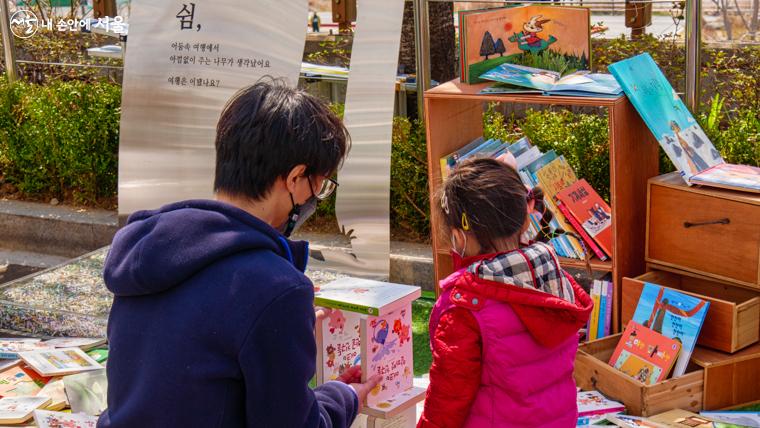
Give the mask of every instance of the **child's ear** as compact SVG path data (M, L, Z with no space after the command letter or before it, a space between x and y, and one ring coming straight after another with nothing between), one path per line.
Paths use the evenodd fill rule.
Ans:
M535 208L535 199L532 199L527 201L527 213L530 214L534 212Z

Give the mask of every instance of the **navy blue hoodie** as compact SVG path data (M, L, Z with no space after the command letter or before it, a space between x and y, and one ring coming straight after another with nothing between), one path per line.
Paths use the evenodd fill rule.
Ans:
M358 401L352 388L334 381L313 390L307 385L315 373L316 349L314 331L313 284L303 273L308 257L307 243L288 241L272 227L244 211L221 202L198 200L175 203L157 210L134 213L116 235L105 265L104 280L115 296L109 319L108 409L101 417L97 427L131 428L138 427L348 427L356 416Z

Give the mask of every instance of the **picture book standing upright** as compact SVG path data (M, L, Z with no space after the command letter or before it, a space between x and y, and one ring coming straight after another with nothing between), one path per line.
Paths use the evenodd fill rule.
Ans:
M681 350L681 343L677 340L669 338L633 321L629 322L610 360L610 365L623 372L646 385L652 385L665 379L670 372Z
M673 371L673 376L678 377L684 375L709 308L709 302L671 289L662 287L655 284L646 283L643 289L632 320L669 338L678 340L683 346Z
M317 324L316 332L318 349L317 380L319 384L335 379L349 367L361 365L363 382L377 373L383 376L381 382L369 394L366 407L361 411L372 418L390 419L402 413L424 398L425 388L413 388L413 363L411 303L422 294L419 287L355 278L343 278L320 287L315 293L315 305L333 309L327 318ZM413 419L410 426L415 426Z
M608 68L618 81L626 94L665 152L689 185L695 184L755 192L760 193L760 168L744 165L727 164L684 104L663 73L649 54L646 53L612 64Z
M504 63L513 63L533 67L550 69L559 72L568 72L590 69L591 62L590 35L590 9L577 7L528 5L522 6L466 11L459 12L461 81L465 83L478 83L482 74Z
M581 226L583 230L607 256L612 257L612 216L610 207L596 192L585 179L581 179L563 190L556 195L557 200L568 214Z

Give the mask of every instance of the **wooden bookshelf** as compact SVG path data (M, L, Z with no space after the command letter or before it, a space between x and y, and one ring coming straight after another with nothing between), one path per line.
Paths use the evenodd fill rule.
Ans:
M436 280L443 279L453 271L453 264L449 252L450 244L437 209L438 203L435 199L441 184L440 159L458 149L483 134L482 116L486 103L493 102L535 105L599 107L608 108L610 152L610 186L613 223L613 252L611 261L603 262L596 259L592 261L592 269L602 272L611 272L615 288L613 310L613 332L620 331L619 311L621 300L620 287L624 276L633 277L644 273L646 269L644 254L646 224L647 180L659 173L659 146L635 109L625 96L614 98L567 97L524 94L478 94L487 84L469 85L461 83L456 79L425 92L425 118L427 137L429 181L431 204L431 230ZM562 263L565 267L585 268L585 261L563 258Z

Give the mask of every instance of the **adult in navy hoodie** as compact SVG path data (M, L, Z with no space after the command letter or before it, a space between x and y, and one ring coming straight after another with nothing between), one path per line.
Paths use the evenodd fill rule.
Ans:
M321 102L303 92L272 82L261 82L239 93L225 108L217 128L215 200L194 200L174 203L155 210L134 213L115 237L103 271L106 284L115 296L109 319L108 408L98 421L99 428L170 427L348 427L354 419L363 400L376 381L361 385L330 382L313 390L308 385L315 372L316 350L314 330L313 284L303 273L308 259L307 243L288 241L278 229L288 235L308 213L304 212L333 191L336 183L329 178L339 167L350 145L343 124Z

